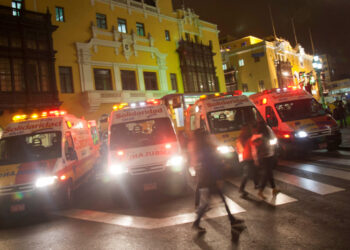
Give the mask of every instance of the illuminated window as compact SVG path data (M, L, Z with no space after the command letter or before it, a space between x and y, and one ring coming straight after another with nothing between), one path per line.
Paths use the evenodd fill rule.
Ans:
M19 16L20 14L20 10L21 10L23 5L23 1L21 0L13 0L12 2L12 6L13 10L12 12L13 16Z
M97 27L104 29L107 29L107 24L106 15L98 13L96 13L96 21Z
M227 64L223 64L223 70L227 70Z
M144 24L142 23L136 23L136 28L138 37L139 36L145 36L145 31Z
M244 66L244 59L239 59L238 63L240 67Z
M118 32L123 33L127 33L127 24L125 19L118 18Z
M61 89L61 93L74 93L73 81L72 72L72 68L70 67L61 67L60 65L59 70L60 83Z
M171 39L169 30L165 30L165 39L166 41L170 41Z
M64 12L64 8L62 7L56 7L56 21L60 22L64 22L65 21Z

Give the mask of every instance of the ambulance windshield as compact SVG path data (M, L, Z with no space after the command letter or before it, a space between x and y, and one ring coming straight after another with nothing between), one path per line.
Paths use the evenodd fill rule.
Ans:
M210 127L212 133L221 133L239 130L241 129L243 125L248 124L257 123L255 122L264 121L260 114L255 107L249 106L245 107L226 109L218 111L215 111L208 113L208 119Z
M326 114L322 107L320 103L319 103L314 99L305 99L301 100L297 100L281 103L276 104L275 106L278 113L280 117L283 122L298 120L314 117L326 115Z
M171 122L169 118L158 118L156 119L134 121L126 123L116 124L111 127L110 147L112 150L121 149L141 147L154 145L166 143L176 141L175 133Z
M21 163L37 161L52 159L56 158L61 157L61 132L41 132L38 133L23 135L2 138L0 141L0 165L14 164Z

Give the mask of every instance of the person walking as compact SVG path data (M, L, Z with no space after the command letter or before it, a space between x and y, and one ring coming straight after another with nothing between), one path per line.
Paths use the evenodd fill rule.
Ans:
M251 127L247 124L242 127L241 132L237 140L236 147L238 152L239 160L241 163L243 167L243 176L239 189L239 193L241 193L242 197L246 197L248 193L245 190L245 188L246 184L249 179L253 179L255 188L257 189L258 187L258 181L256 169L252 156L251 149L251 135L252 137Z
M267 199L263 193L268 181L270 184L272 189L272 193L275 197L280 191L280 190L276 188L273 175L273 169L277 162L276 150L274 145L271 141L275 138L271 129L263 122L259 122L256 127L253 135L251 140L252 142L252 156L254 160L254 164L262 170L262 174L260 180L258 195L261 199Z
M237 219L232 215L230 210L227 204L224 196L219 185L219 182L222 181L222 163L217 156L215 148L210 141L209 135L202 131L196 131L196 136L195 138L197 147L198 147L196 151L197 155L197 159L200 164L197 170L198 180L198 188L201 200L200 205L198 206L196 219L193 224L193 229L200 233L204 233L206 231L205 228L201 227L200 224L201 219L204 215L209 209L210 198L214 195L218 195L224 203L228 216L231 226L232 227L244 221L243 220Z
M344 107L343 102L340 100L338 104L338 108L337 106L338 111L340 126L341 128L346 127L347 127L346 116L346 111Z

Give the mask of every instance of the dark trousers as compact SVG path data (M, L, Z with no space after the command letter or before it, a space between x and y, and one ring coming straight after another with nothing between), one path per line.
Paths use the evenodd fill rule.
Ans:
M222 200L225 206L231 225L234 224L235 220L236 220L234 216L232 215L230 210L227 204L224 196L221 190L215 185L216 186L208 187L208 197L206 197L204 204L201 204L198 209L197 212L197 217L194 223L194 225L198 226L202 217L208 210L209 205L210 201L212 195L219 195L219 196Z
M339 119L340 126L341 128L346 127L347 127L346 117Z
M256 187L258 184L258 177L255 165L254 166L254 161L244 161L243 164L243 176L239 190L242 191L244 191L246 184L249 179L252 179Z
M260 186L260 190L263 191L267 184L267 182L269 182L271 186L271 188L275 188L275 184L273 176L273 169L276 163L276 159L273 157L269 157L267 158L263 158L262 161L261 166L262 170L262 174Z

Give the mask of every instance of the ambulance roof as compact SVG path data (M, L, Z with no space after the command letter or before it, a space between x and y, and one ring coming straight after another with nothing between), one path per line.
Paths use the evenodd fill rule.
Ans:
M267 98L268 102L279 103L297 100L304 99L311 99L314 97L306 91L301 89L293 89L287 88L289 89L283 88L285 89L274 89L261 92L250 96L250 98L257 104L260 99Z
M198 103L202 102L208 112L225 109L228 108L234 108L248 106L253 106L253 104L249 99L247 96L241 95L239 96L227 96L208 99L199 100Z
M111 122L112 124L116 124L134 121L144 120L158 118L164 118L169 117L167 110L168 109L164 106L166 105L158 104L160 105L152 105L140 107L129 107L114 111L112 111L111 116Z

